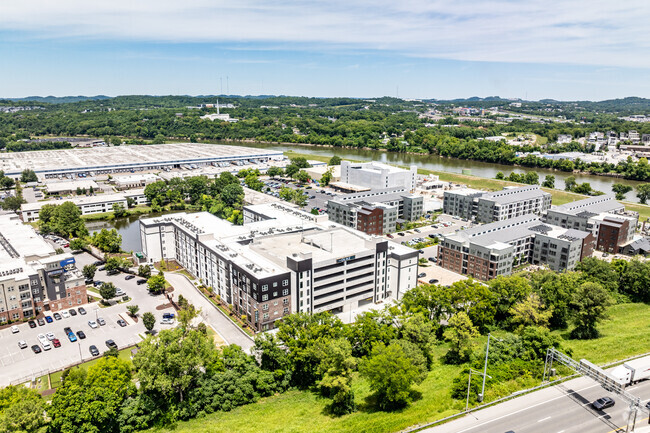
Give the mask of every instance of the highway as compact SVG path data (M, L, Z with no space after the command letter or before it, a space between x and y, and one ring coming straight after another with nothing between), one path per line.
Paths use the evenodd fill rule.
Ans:
M423 430L428 433L591 433L613 433L619 431L624 432L628 417L628 405L615 395L606 391L593 380L582 377L514 399L476 412L442 425ZM650 398L650 381L644 381L627 388L630 393L641 398L643 406ZM609 396L615 399L616 405L601 412L591 408L591 402L603 396ZM636 424L637 428L648 426L648 412L640 412Z

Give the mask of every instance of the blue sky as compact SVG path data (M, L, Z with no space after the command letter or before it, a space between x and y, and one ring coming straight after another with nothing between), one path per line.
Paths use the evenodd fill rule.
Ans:
M113 0L109 2L90 2L78 0L26 0L0 3L0 98L34 95L205 94L271 94L368 97L388 95L409 98L449 98L498 95L503 97L599 100L627 96L650 97L650 43L645 28L650 19L650 5L644 0L609 1L543 0L400 0L259 1L185 0Z

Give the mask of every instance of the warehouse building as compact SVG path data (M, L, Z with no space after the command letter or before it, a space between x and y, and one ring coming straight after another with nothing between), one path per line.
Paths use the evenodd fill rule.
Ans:
M45 183L46 190L48 195L56 195L54 196L73 194L78 191L100 191L99 185L94 180L88 179L78 179L80 180L58 181L54 182L50 181Z
M341 162L340 171L340 183L358 186L376 190L391 188L403 188L410 193L415 189L417 177L417 167L413 165L407 170L389 165L376 162L355 163L345 160Z
M283 203L270 203L244 207L244 226L235 226L208 213L180 214L140 220L143 250L147 261L174 260L214 290L226 304L231 305L237 314L246 316L251 328L257 331L273 330L276 321L293 312L346 312L367 304L383 302L389 298L399 298L417 284L418 252L407 247L329 222L326 217L313 215Z
M155 182L161 180L157 175L149 173L139 174L123 175L112 177L111 182L115 185L115 189L122 190L137 188L143 188L150 184Z
M3 153L0 159L0 168L7 176L19 177L24 169L33 169L40 178L54 178L88 176L101 174L124 173L147 170L175 169L183 166L196 167L210 165L229 165L253 162L262 163L272 160L283 160L283 152L245 147L197 143L173 143L171 144L83 148L22 152Z
M449 270L483 280L489 280L502 275L510 275L514 267L524 264L546 265L554 271L572 270L581 259L592 254L596 239L591 233L573 229L568 229L543 223L538 215L529 214L456 232L455 234L444 237L440 244L438 252L438 265Z
M80 271L76 269L74 257L70 253L56 254L54 248L38 235L31 226L24 225L16 215L12 213L0 215L0 324L33 317L44 311L56 311L88 303L84 279Z
M443 213L482 223L488 223L496 221L501 221L529 214L540 215L551 207L551 194L540 189L539 184L521 187L507 187L500 191L492 192L487 192L471 189L464 189L453 191L445 191L443 201Z

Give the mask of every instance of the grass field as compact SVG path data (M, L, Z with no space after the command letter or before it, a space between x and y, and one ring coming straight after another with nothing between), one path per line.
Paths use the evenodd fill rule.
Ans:
M153 431L183 433L206 433L229 432L247 433L270 432L325 432L329 433L356 432L397 432L409 426L439 419L464 409L464 402L451 399L449 389L462 367L445 365L438 362L424 382L414 388L418 398L407 408L394 412L382 412L374 409L367 383L362 379L356 378L353 384L358 411L342 417L331 417L325 412L328 401L311 392L294 390L280 395L262 399L257 403L241 407L226 413L219 413ZM650 351L650 306L643 304L622 304L609 308L610 319L599 326L603 337L592 341L567 341L565 346L573 351L573 359L585 358L599 364ZM536 380L522 378L518 382L508 383L501 389L486 389L486 400L491 400L500 395L508 395L517 386L522 389L538 384ZM438 358L446 352L446 345L441 345L436 349ZM484 336L478 347L485 344ZM568 337L568 332L558 332Z

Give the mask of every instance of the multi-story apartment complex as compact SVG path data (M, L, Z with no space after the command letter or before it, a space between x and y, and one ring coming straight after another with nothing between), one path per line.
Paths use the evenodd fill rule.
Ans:
M558 206L554 206L546 212L545 221L551 224L566 228L571 228L592 233L596 240L596 249L603 251L617 253L621 247L633 240L638 222L638 213L626 211L624 205L617 201L610 195L592 197Z
M531 214L540 215L551 207L551 194L541 190L538 185L520 187L508 187L496 192L487 192L471 189L464 189L453 191L445 191L443 201L443 212L448 214L483 223L489 223L495 221L502 221L524 215Z
M408 171L400 168L376 162L358 163L354 163L347 161L341 161L341 183L352 185L365 187L375 190L379 190L389 188L403 188L410 193L415 189L417 177L417 167L412 165Z
M246 317L251 327L257 331L273 329L277 320L293 312L348 311L368 303L379 303L389 298L398 298L417 284L418 253L410 248L330 222L323 216L316 216L283 203L270 203L244 207L244 226L235 226L208 213L178 214L140 220L142 245L147 261L174 260L212 289L239 314Z
M419 219L424 213L424 198L420 196L407 193L403 188L391 188L386 190L376 191L374 190L344 195L328 201L327 207L330 220L349 227L371 234L380 234L395 232L398 220L411 221Z
M511 275L513 267L526 263L549 266L553 270L559 271L573 268L582 258L591 254L593 250L594 238L591 233L544 224L537 215L530 214L499 221L456 232L452 235L444 237L439 246L438 262L443 268L483 280L487 280L503 275Z
M0 323L19 320L35 316L44 311L55 311L87 303L87 296L83 275L75 268L75 258L70 254L56 254L54 248L43 239L29 226L24 225L14 213L0 215Z

